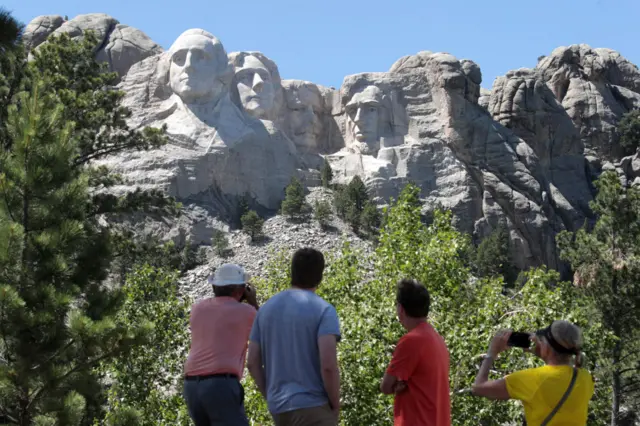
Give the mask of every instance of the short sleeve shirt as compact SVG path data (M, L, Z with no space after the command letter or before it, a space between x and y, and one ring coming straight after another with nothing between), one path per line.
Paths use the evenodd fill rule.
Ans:
M519 400L523 402L527 424L532 425L540 425L558 403L568 388L573 374L573 366L547 366L519 371L506 376L505 380L508 392L511 398ZM589 372L583 369L579 369L578 376L570 395L563 405L550 421L549 426L558 425L586 425L589 402L594 392L594 382Z
M332 335L340 341L340 329L338 317L334 307L311 291L290 289L276 295L266 302L259 311L252 329L250 340L260 345L263 363L265 367L267 403L271 413L278 414L298 409L318 407L329 403L321 374L318 341L319 336Z
M192 306L190 317L191 341L190 351L185 366L185 376L196 376L225 373L236 374L239 378L243 375L249 335L256 313L256 309L229 297L217 297L200 300Z
M394 407L394 426L414 426L418 425L441 426L450 426L449 365L449 354L444 340L431 325L425 322L409 332L399 340L386 373L407 383L407 390L395 396Z

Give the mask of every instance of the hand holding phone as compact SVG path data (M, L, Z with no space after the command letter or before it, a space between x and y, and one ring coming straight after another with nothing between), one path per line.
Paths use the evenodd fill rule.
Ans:
M512 332L506 344L511 347L517 347L525 349L529 349L531 345L531 334L524 332Z

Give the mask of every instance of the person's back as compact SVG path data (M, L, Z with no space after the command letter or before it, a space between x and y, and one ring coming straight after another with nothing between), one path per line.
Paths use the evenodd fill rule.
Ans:
M573 373L573 367L568 365L546 365L541 367L519 371L508 375L505 379L508 391L511 397L522 401L524 406L527 424L532 425L541 424L547 416L556 406L569 386ZM577 378L573 388L563 405L549 422L549 426L580 425L586 424L589 403L594 391L594 384L591 374L584 369L579 368Z
M321 282L324 268L324 257L318 250L306 248L296 251L291 262L291 289L282 292L270 299L259 312L254 322L250 337L248 361L248 368L259 390L266 399L276 426L336 426L338 421L340 405L340 379L337 358L337 343L340 338L339 321L334 307L314 293Z
M336 332L332 318L336 316L334 308L328 303L314 293L298 289L289 289L271 298L263 307L256 321L251 339L259 339L267 378L267 399L270 412L277 413L322 405L328 402L321 375L318 345L318 335L327 332L332 333Z
M450 425L449 368L449 354L444 340L430 324L425 322L412 330L400 339L398 347L402 351L407 351L415 361L409 367L414 371L408 375L406 381L408 391L398 393L395 398L394 413L396 424L415 425ZM392 361L389 372L399 372L408 367L397 365ZM400 377L403 373L398 373Z

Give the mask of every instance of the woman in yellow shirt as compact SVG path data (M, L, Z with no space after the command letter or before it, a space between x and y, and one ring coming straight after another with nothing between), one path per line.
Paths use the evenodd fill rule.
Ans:
M578 327L567 321L554 321L550 326L535 333L531 338L535 346L533 352L545 361L545 366L515 372L499 380L488 380L489 371L494 359L502 352L509 348L508 341L511 331L507 330L500 331L493 339L476 378L473 388L474 395L501 400L516 399L523 402L527 426L569 426L586 425L588 405L594 391L594 382L589 372L581 367L582 332ZM571 391L565 396L572 382Z

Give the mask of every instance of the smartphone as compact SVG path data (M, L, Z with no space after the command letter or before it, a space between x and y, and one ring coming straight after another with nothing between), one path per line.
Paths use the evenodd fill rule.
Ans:
M530 335L529 333L521 332L512 332L507 342L508 346L514 347L518 347L526 349L530 348L531 344Z

